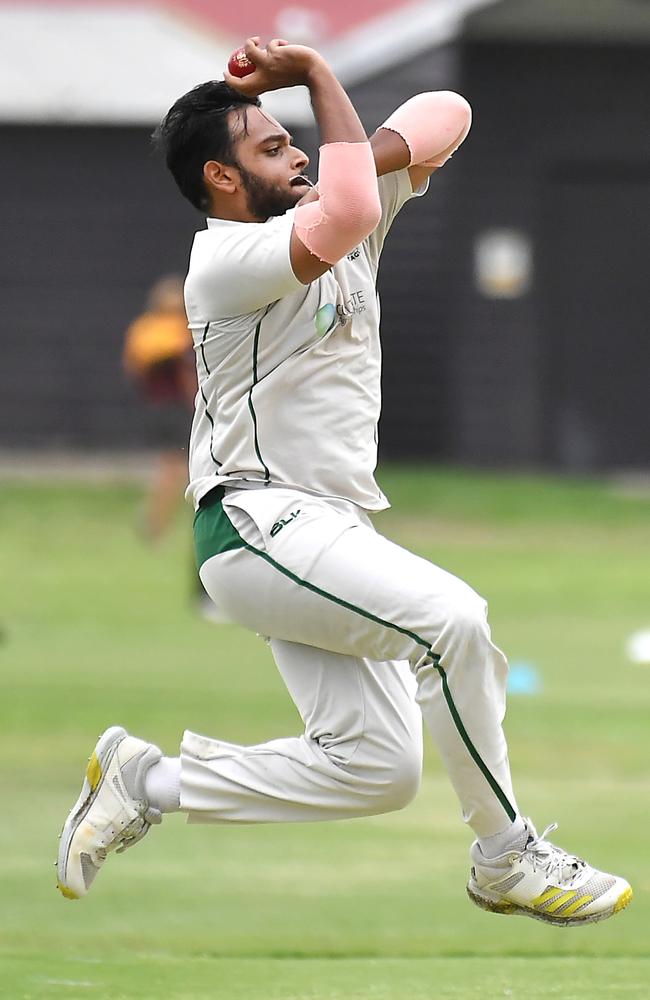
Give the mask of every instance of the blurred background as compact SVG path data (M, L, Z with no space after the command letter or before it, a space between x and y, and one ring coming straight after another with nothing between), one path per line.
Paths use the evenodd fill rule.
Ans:
M0 997L129 1000L485 1000L501 997L647 1000L650 914L646 808L650 795L650 421L648 309L650 5L646 0L320 0L0 2L0 758L3 816L0 831ZM196 613L188 508L181 514L189 418L184 319L177 298L194 231L204 225L150 149L150 133L176 98L197 83L220 75L229 55L250 34L307 42L327 55L371 132L407 97L426 89L457 89L475 109L471 135L452 161L433 176L428 196L405 207L387 240L380 276L384 370L379 479L395 506L377 519L378 530L469 581L489 599L493 635L511 661L507 731L520 807L539 825L560 821L556 842L631 880L636 900L625 914L584 931L565 932L530 921L501 921L470 906L464 895L470 835L429 739L421 795L404 813L330 825L249 828L185 826L177 815L126 856L111 859L89 899L70 905L53 888L56 839L99 731L117 722L175 754L183 727L250 744L299 731L300 723L262 642L232 625L208 622ZM263 101L312 157L315 178L317 139L304 89L270 95Z
M407 97L424 89L457 89L474 105L474 126L461 154L434 177L428 197L400 217L385 252L380 283L386 368L382 447L383 456L572 471L648 468L649 457L647 249L649 166L650 10L646 0L431 0L426 4L392 0L329 0L300 4L266 0L227 4L203 0L169 3L9 3L0 0L0 141L3 149L1 294L3 355L0 371L0 446L5 449L79 449L92 452L145 448L153 442L137 400L123 377L120 359L124 329L142 307L147 290L160 275L185 271L192 234L204 222L181 197L149 146L149 133L176 97L197 82L219 76L230 52L251 32L312 43L329 57L370 131ZM269 95L265 103L312 155L316 147L306 90Z

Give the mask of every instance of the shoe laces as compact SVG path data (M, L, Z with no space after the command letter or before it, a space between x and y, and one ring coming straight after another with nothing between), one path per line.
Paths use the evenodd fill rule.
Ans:
M586 867L586 862L579 857L569 854L546 839L547 835L555 831L558 827L558 823L552 823L544 829L542 833L538 835L533 825L528 823L531 831L528 841L521 853L532 861L533 871L544 870L549 877L556 877L560 884L573 878L580 871Z
M140 841L146 834L151 826L142 818L138 825L132 824L125 835L120 839L120 846L116 848L116 853L123 853L128 849Z
M142 814L132 821L125 829L120 839L120 846L116 849L116 853L122 853L140 841L146 835L152 824L160 824L162 820L161 812L153 807L147 806Z
M101 863L106 860L107 854L113 852L122 853L143 839L152 824L160 824L162 819L160 812L152 807L147 807L142 814L138 815L124 828L119 836L107 847L99 847L96 852L96 858Z

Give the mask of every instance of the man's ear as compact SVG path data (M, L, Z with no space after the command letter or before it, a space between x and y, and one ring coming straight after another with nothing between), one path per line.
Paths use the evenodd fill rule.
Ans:
M238 171L234 167L221 163L218 161L210 160L205 163L203 169L203 176L207 189L216 193L233 194L237 191L239 179Z

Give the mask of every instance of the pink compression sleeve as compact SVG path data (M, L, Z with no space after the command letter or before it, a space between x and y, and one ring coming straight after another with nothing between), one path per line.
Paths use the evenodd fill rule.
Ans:
M441 167L465 139L470 129L472 112L469 104L462 96L450 91L440 91L419 94L411 98L393 112L380 127L392 130L402 137L411 154L409 165L422 165Z
M319 199L299 206L295 211L294 230L301 241L310 252L326 263L333 264L340 260L370 234L381 220L381 209L374 158L369 142L335 142L326 144L320 148L318 185Z

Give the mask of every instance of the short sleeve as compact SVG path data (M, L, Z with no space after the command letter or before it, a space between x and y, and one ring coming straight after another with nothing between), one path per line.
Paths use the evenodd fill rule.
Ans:
M405 203L412 198L425 194L428 188L428 181L415 193L412 189L408 168L385 174L378 178L379 193L382 209L382 215L379 224L366 241L373 266L377 268L384 241L393 222L398 213Z
M215 220L213 225L196 236L185 290L188 313L211 319L227 318L251 313L304 287L293 273L290 257L290 244L294 213L293 209L282 216L273 218L264 223L240 223Z

